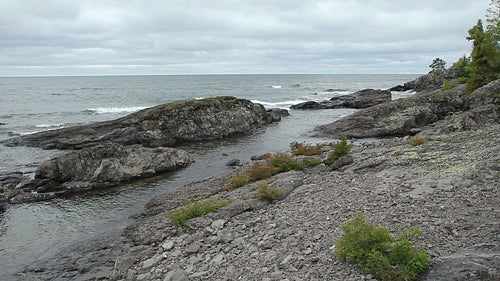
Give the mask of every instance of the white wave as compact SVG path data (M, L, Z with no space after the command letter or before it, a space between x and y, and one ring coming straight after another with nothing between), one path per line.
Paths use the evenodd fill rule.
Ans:
M65 124L63 123L58 123L54 124L40 124L34 126L37 128L54 128L61 127Z
M337 91L330 91L320 92L316 93L316 95L325 96L340 96L350 94L354 92L350 91L345 91L339 90Z
M282 85L272 85L271 87L275 89L281 89L282 87Z
M251 100L252 102L261 104L266 108L274 108L289 109L290 106L296 104L301 103L306 101L304 100L294 100L275 102L268 102L256 100Z
M148 107L100 107L96 108L91 108L87 110L91 112L94 114L99 114L118 113L122 113L131 112L129 113L135 112L146 108Z

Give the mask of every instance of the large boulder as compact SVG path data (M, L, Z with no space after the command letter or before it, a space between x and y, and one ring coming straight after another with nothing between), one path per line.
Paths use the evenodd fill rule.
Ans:
M396 100L360 110L351 115L332 123L317 127L315 130L321 135L327 135L338 137L344 135L349 138L379 137L413 135L421 131L422 127L442 119L447 115L451 113L463 110L465 106L465 86L463 85L453 89L442 91L440 90L425 94L419 95L409 98Z
M190 163L190 158L184 150L164 147L148 148L137 145L124 146L114 143L108 143L64 154L45 161L36 169L34 185L37 192L58 192L67 193L111 186L142 178L150 177L186 166Z
M318 102L314 101L309 101L291 106L290 109L324 109L347 108L352 108L359 109L374 106L374 105L390 101L391 99L391 92L388 90L365 89L351 94L331 98L330 100Z
M276 116L270 116L263 106L244 99L240 99L233 97L216 97L206 99L182 101L158 106L142 110L116 120L49 131L19 137L4 141L5 145L23 145L40 147L46 149L79 149L94 146L106 142L113 142L125 145L138 144L149 147L172 146L185 142L210 140L217 139L237 134L246 134L261 126L277 120Z

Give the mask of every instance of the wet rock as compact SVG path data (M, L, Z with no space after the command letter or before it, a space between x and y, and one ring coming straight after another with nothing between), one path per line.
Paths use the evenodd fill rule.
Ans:
M38 181L37 192L63 191L67 193L111 186L140 178L150 177L186 166L191 162L187 152L178 149L161 147L155 148L147 148L137 145L125 146L113 143L108 143L58 156L41 163L35 173L35 181Z
M125 145L138 144L149 147L173 146L186 142L218 139L238 134L247 134L257 128L276 120L283 112L268 113L262 105L253 103L249 100L232 97L216 97L207 99L183 101L161 105L146 109L115 120L42 132L10 139L0 142L10 146L21 145L40 147L46 149L79 149L93 146L107 142L113 142Z
M239 159L230 159L232 160L228 160L225 164L225 166L240 166L240 164L241 164Z
M289 114L288 110L284 109L276 108L272 108L274 109L268 109L267 111L268 117L268 121L271 122L276 122L280 121L283 117L289 116Z

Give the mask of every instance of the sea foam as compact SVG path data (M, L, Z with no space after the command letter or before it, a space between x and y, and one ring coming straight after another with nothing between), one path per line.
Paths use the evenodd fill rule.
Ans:
M92 114L100 114L125 113L129 112L130 113L138 111L146 108L148 107L100 107L96 108L90 108L86 111L90 112Z

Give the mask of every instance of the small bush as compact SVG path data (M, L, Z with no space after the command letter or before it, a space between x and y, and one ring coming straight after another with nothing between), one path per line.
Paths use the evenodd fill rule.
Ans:
M292 149L292 155L294 156L303 155L308 156L319 155L325 145L324 144L308 145L301 143L300 143L295 142L290 145Z
M418 146L423 144L427 142L427 140L423 138L419 137L417 137L415 138L410 141L410 145L414 146Z
M335 144L334 145L334 149L333 151L329 153L328 157L325 161L325 164L331 164L335 162L338 159L350 153L352 146L352 145L347 144L347 140L345 135L341 137L341 141Z
M448 80L446 80L443 87L442 86L441 90L445 90L454 88L458 86L458 84L453 83Z
M213 200L209 201L204 201L206 202L198 201L192 202L188 204L185 208L166 213L167 217L168 217L172 220L172 224L176 227L183 226L187 220L198 217L202 216L210 212L212 212L220 208L225 206L231 202L229 201L220 201Z
M231 185L227 188L232 189L241 187L250 182L250 177L248 174L244 173L240 174L239 174L231 176L230 181L231 179Z
M430 265L431 261L425 250L421 250L411 246L410 238L420 234L421 230L415 228L411 228L404 231L396 238L392 237L386 228L380 227L375 227L370 223L365 221L364 213L357 213L354 220L344 225L343 229L346 234L338 241L336 250L334 256L338 258L347 260L356 263L365 274L371 274L379 280L413 280Z
M269 188L268 184L264 182L260 182L262 183L258 183L258 188L259 190L257 195L257 199L265 201L270 201L275 200L280 196L284 194L284 191L281 190L276 188Z
M255 162L251 168L247 171L250 177L250 181L252 181L252 182L268 178L272 176L278 172L276 171L278 171L276 167L262 166L259 162Z
M284 153L277 153L268 158L267 160L269 165L276 168L276 173L287 172L293 170L303 170L304 166L300 164L289 155Z
M315 159L309 159L305 161L304 164L305 167L312 167L317 165L321 163L319 160Z

